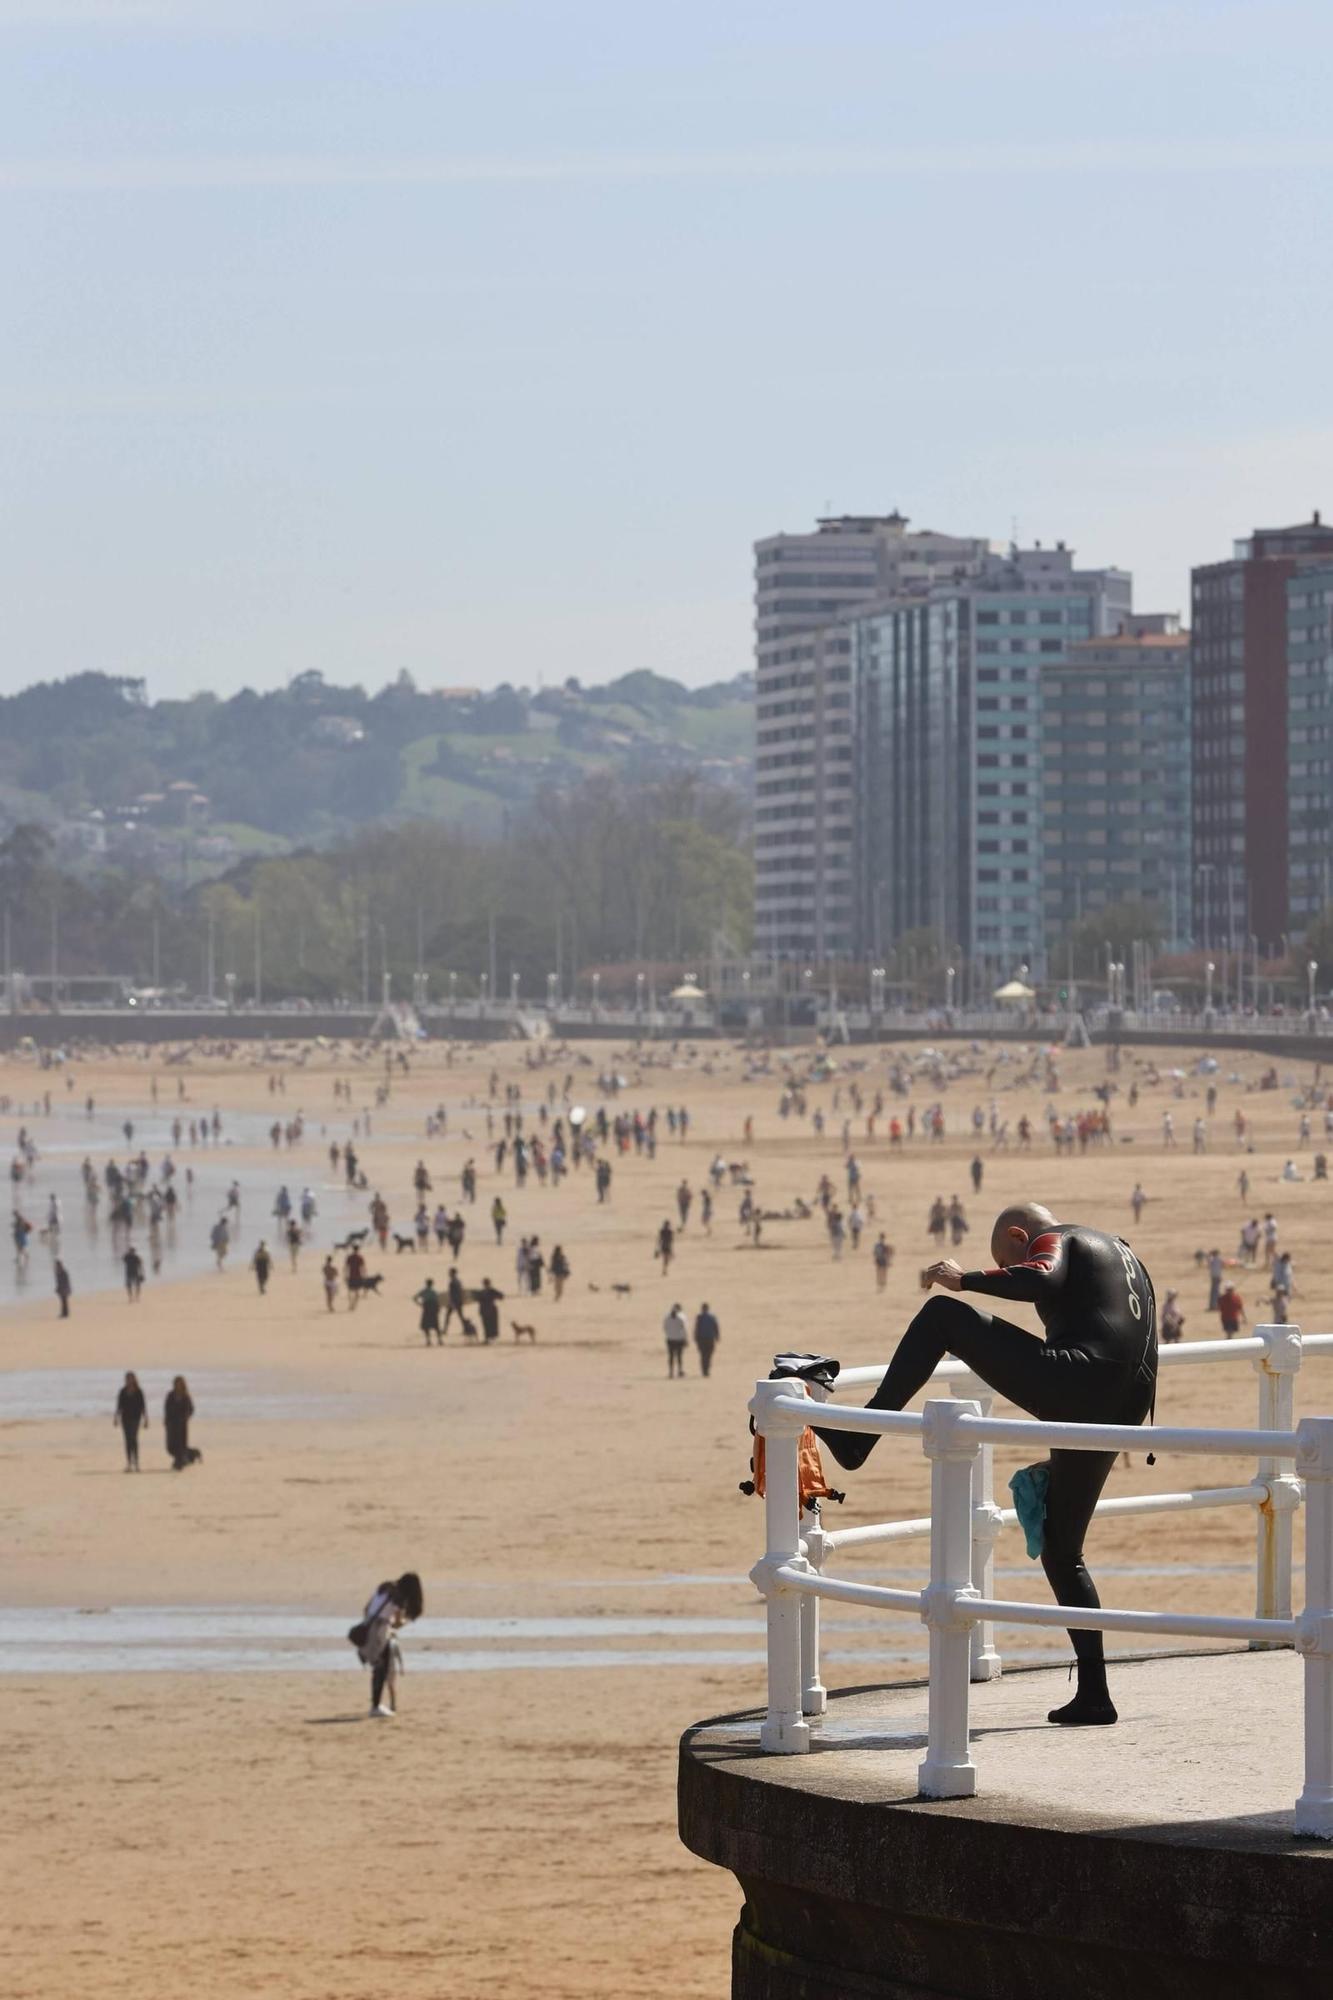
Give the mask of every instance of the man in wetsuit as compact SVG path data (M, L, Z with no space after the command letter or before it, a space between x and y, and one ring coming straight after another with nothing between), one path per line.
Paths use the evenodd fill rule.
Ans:
M994 1270L964 1272L952 1258L938 1261L922 1274L925 1285L1036 1305L1046 1339L953 1297L931 1297L913 1319L868 1407L899 1411L919 1392L947 1352L961 1360L996 1392L1040 1420L1138 1425L1153 1406L1157 1361L1155 1294L1148 1273L1123 1240L1059 1221L1040 1204L1020 1204L1000 1213L991 1238ZM1083 1540L1116 1454L1052 1449L1041 1561L1058 1603L1093 1608L1101 1602L1083 1560ZM1076 1699L1049 1713L1049 1720L1068 1726L1114 1723L1118 1718L1107 1687L1101 1632L1070 1630L1079 1669ZM839 1464L851 1470L862 1465L878 1438L815 1428Z

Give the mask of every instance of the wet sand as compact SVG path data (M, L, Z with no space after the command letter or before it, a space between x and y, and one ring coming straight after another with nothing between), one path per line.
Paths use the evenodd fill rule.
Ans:
M725 1993L736 1888L680 1851L674 1833L675 1736L695 1718L749 1705L762 1695L762 1620L745 1574L761 1547L761 1508L735 1491L748 1459L744 1401L777 1346L820 1346L850 1363L881 1360L918 1301L930 1197L962 1193L974 1226L961 1260L981 1263L990 1214L1025 1192L1072 1217L1130 1233L1158 1283L1181 1287L1189 1339L1216 1335L1194 1249L1234 1250L1241 1220L1273 1207L1296 1261L1295 1319L1333 1329L1329 1183L1279 1183L1284 1157L1311 1171L1290 1089L1246 1094L1268 1061L1225 1056L1206 1157L1188 1151L1207 1078L1147 1087L1136 1111L1115 1099L1116 1142L1057 1162L1044 1135L1042 1085L1007 1088L1017 1062L911 1095L918 1111L941 1097L950 1129L943 1146L853 1141L897 1257L885 1295L876 1296L867 1245L835 1264L817 1222L769 1223L763 1250L744 1246L733 1188L720 1193L711 1238L690 1222L667 1280L652 1262L652 1240L683 1173L697 1190L713 1152L750 1160L766 1207L812 1197L821 1170L842 1186L836 1083L810 1088L829 1126L777 1119L778 1075L746 1084L740 1053L720 1047L624 1090L625 1108L687 1102L694 1122L683 1146L661 1130L657 1158L617 1160L611 1203L599 1208L586 1170L556 1189L494 1176L480 1104L492 1065L531 1102L568 1064L530 1075L518 1046L446 1061L426 1050L380 1111L370 1104L380 1067L312 1056L275 1100L251 1051L188 1065L186 1117L217 1106L247 1142L192 1156L203 1210L239 1168L247 1186L241 1243L222 1275L183 1258L129 1304L108 1260L65 1237L77 1294L68 1323L36 1286L5 1314L0 1406L0 1523L6 1547L0 1671L9 1705L12 1916L0 1956L15 1994L115 1996L185 1981L203 1995L590 1996ZM327 1143L371 1109L363 1162L406 1232L418 1157L452 1210L469 1154L481 1174L460 1266L512 1293L516 1235L563 1243L574 1270L564 1301L507 1299L497 1346L424 1348L409 1295L449 1258L374 1254L384 1295L327 1314L317 1278L323 1249L370 1197L344 1198L330 1174ZM1161 1604L1184 1556L1197 1608L1250 1608L1253 1521L1238 1510L1100 1525L1089 1549L1109 1601ZM424 1574L428 1616L409 1633L400 1720L366 1723L366 1677L340 1636L378 1577L412 1565ZM825 1615L827 1678L836 1687L920 1671L924 1631L845 1610ZM1164 1376L1159 1421L1253 1423L1255 1381L1245 1365ZM322 1218L294 1276L280 1254L263 1300L245 1267L279 1182L320 1192ZM925 1510L928 1478L919 1452L882 1446L834 1517L842 1524ZM74 1064L77 1100L95 1091L102 1148L123 1157L119 1119L147 1120L153 1066L137 1057ZM710 1380L666 1381L661 1318L673 1300L717 1310L724 1334ZM1024 1109L1039 1127L1031 1158L981 1145L986 1192L970 1197L971 1109L995 1096L1012 1130ZM203 1465L175 1475L162 1449L161 1396L176 1371L191 1379ZM110 1410L125 1367L143 1377L152 1414L140 1475L124 1474ZM1136 1459L1112 1484L1119 1493L1248 1478L1251 1466ZM31 1103L63 1080L10 1060L0 1087L28 1110L0 1118L7 1153L20 1121L47 1147ZM1088 1108L1105 1057L1060 1057L1062 1109ZM1001 1544L1001 1590L1043 1596L1045 1586L1014 1541ZM1242 1209L1230 1115L1240 1103L1252 1121L1251 1198ZM857 1575L906 1577L924 1548L860 1557ZM1333 1408L1333 1364L1308 1363L1300 1405ZM1060 1635L1002 1633L1011 1657L1062 1656ZM307 1139L275 1154L263 1133L302 1106ZM512 1219L504 1251L495 1251L486 1218L498 1188ZM425 1112L446 1102L449 1138L425 1139ZM176 1071L161 1067L158 1119L172 1116ZM597 1103L593 1070L574 1064L576 1102ZM1238 1279L1252 1320L1264 1319L1255 1273ZM1151 1197L1138 1230L1127 1205L1136 1178ZM887 1056L866 1052L865 1090L884 1080ZM1171 1106L1180 1148L1162 1151L1161 1114ZM351 1113L331 1094L334 1074L353 1078ZM536 1346L513 1344L513 1318L537 1327ZM45 1157L24 1211L43 1200ZM1146 1072L1127 1054L1121 1085Z

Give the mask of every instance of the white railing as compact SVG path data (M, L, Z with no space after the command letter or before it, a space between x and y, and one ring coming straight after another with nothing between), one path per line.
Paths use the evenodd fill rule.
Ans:
M928 1401L921 1415L814 1403L783 1381L759 1381L750 1408L766 1452L766 1552L750 1574L767 1603L768 1705L760 1737L763 1750L788 1755L809 1749L811 1723L827 1706L819 1665L819 1602L824 1599L919 1615L929 1632L928 1746L918 1774L922 1797L973 1796L977 1780L969 1749L969 1683L1000 1674L995 1623L1118 1631L1248 1642L1251 1647L1295 1647L1304 1658L1305 1783L1295 1808L1295 1832L1333 1840L1333 1416L1294 1421L1294 1383L1304 1353L1333 1351L1333 1335L1303 1339L1295 1326L1269 1326L1248 1340L1185 1343L1160 1350L1163 1368L1252 1358L1259 1377L1259 1426L1254 1431L1050 1423L992 1417L986 1387L959 1363L944 1363L935 1376L981 1393ZM1060 1449L1255 1456L1257 1473L1246 1485L1103 1500L1098 1515L1141 1514L1246 1505L1257 1511L1256 1611L1254 1617L1128 1609L1087 1609L995 1599L992 1558L998 1534L1018 1517L994 1503L992 1456L995 1443ZM822 1429L919 1436L932 1469L929 1517L826 1531L816 1514L799 1515L798 1446L801 1431L814 1420ZM894 1589L826 1574L826 1563L839 1550L929 1537L930 1580L923 1590ZM1294 1511L1304 1502L1307 1508L1304 1611L1292 1615L1292 1531ZM883 1370L852 1368L840 1375L839 1387L878 1383Z

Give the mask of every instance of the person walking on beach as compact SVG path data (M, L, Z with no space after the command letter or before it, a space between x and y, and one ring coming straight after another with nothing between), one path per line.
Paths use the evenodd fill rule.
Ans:
M717 1319L705 1301L701 1307L694 1324L694 1341L699 1354L701 1373L706 1378L710 1374L713 1355L720 1338L720 1327Z
M327 1310L333 1313L339 1286L339 1277L336 1264L330 1253L325 1259L322 1268L322 1280Z
M70 1315L69 1303L72 1292L72 1284L68 1270L62 1261L58 1258L54 1261L54 1290L60 1306L59 1317L66 1320Z
M372 1669L370 1719L392 1719L396 1714L396 1688L403 1661L395 1635L408 1623L419 1618L425 1605L419 1575L409 1571L394 1581L380 1583L365 1606L361 1623L352 1627L347 1637L356 1645L359 1659Z
M178 1471L202 1461L202 1451L189 1445L189 1424L195 1410L184 1376L177 1375L164 1401L164 1423L166 1448L174 1469Z
M440 1296L431 1278L427 1277L422 1289L414 1296L414 1302L420 1309L419 1327L429 1348L433 1334L437 1345L443 1346L443 1335L440 1329Z
M1143 1208L1146 1202L1147 1197L1140 1183L1136 1182L1130 1199L1135 1225L1139 1224Z
M125 1454L125 1471L139 1471L139 1430L147 1427L148 1419L145 1398L135 1373L128 1370L118 1396L112 1424L122 1429Z
M680 1303L675 1303L664 1318L663 1327L666 1343L668 1363L668 1378L684 1375L683 1359L687 1338L687 1327Z
M144 1275L144 1267L142 1258L136 1247L131 1244L126 1250L123 1257L124 1276L127 1298L132 1302L137 1301L141 1294Z
M482 1323L483 1337L486 1342L497 1341L500 1332L498 1306L505 1296L492 1283L489 1277L483 1277L482 1285L475 1297Z
M272 1259L265 1241L261 1238L251 1261L257 1285L258 1291L261 1296L265 1294L272 1266Z
M558 1303L562 1298L564 1286L570 1275L570 1267L568 1258L561 1245L556 1245L551 1254L549 1269L554 1300Z
M465 1294L461 1279L456 1267L450 1267L446 1292L446 1308L442 1331L438 1334L439 1344L443 1345L443 1339L456 1313L461 1328L465 1322Z
M1243 1300L1233 1283L1229 1282L1221 1292L1216 1304L1225 1338L1229 1340L1240 1332L1246 1321L1246 1316Z
M217 1219L210 1232L210 1244L215 1256L217 1268L220 1272L223 1268L230 1244L230 1229L224 1214Z
M657 1236L655 1256L661 1260L663 1276L667 1275L674 1253L675 1233L669 1219L664 1219Z
M497 1247L502 1246L504 1234L508 1219L506 1207L501 1197L497 1194L493 1201L491 1209L491 1218L494 1230Z
M365 1257L359 1247L353 1247L345 1259L344 1276L349 1295L349 1310L355 1310L359 1304L367 1269Z
M881 1293L885 1290L893 1253L882 1230L873 1248L872 1255L875 1274L876 1290Z

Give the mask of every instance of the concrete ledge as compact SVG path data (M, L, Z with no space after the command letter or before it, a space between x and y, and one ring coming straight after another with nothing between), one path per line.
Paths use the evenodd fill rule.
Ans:
M1114 1730L1053 1731L1044 1715L1067 1695L1064 1672L1033 1669L973 1688L973 1736L979 1797L931 1804L915 1796L925 1725L924 1685L851 1691L834 1697L808 1757L761 1757L757 1713L700 1724L681 1741L678 1824L687 1847L738 1875L746 1900L733 1945L735 2000L905 2000L949 1994L963 2000L1122 2000L1127 1993L1150 2000L1294 2000L1333 1990L1333 1844L1294 1839L1291 1808L1300 1785L1301 1665L1287 1652L1164 1657L1116 1666L1112 1682L1123 1720Z

